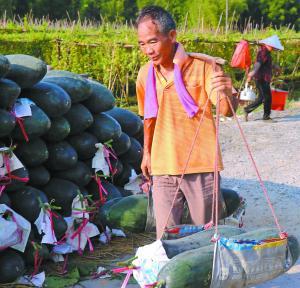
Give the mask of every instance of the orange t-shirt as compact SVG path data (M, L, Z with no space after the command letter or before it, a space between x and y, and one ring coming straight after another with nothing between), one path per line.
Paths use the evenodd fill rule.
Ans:
M212 65L202 60L187 55L180 44L173 61L178 64L181 69L182 76L186 89L200 108L199 112L192 118L188 117L178 97L173 79L166 83L160 76L156 68L156 87L158 103L158 111L152 145L151 152L151 165L152 175L178 175L182 174L192 145L207 98L210 97L195 145L191 155L185 174L210 172L214 171L215 151L216 136L215 125L211 108L216 101L216 93L211 93L210 84L210 80L212 72ZM144 116L144 104L149 62L140 69L137 79L136 87L139 112L140 116ZM219 155L218 171L223 169L221 155Z

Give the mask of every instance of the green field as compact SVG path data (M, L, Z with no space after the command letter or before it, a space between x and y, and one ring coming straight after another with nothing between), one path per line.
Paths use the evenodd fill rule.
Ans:
M132 26L109 23L97 26L85 23L60 21L52 22L43 21L35 22L24 17L23 22L8 21L0 25L0 54L28 54L41 58L55 69L68 70L73 72L86 74L102 83L112 90L120 105L135 105L135 80L140 66L148 60L140 54L135 31ZM283 79L288 79L284 85L293 87L292 98L299 98L298 88L300 75L299 69L300 43L300 33L283 27L279 30L268 28L260 30L250 28L242 32L230 30L226 35L222 28L211 30L200 27L198 29L178 30L178 40L183 43L187 51L194 52L199 52L221 57L230 62L236 43L243 39L249 40L251 44L251 51L254 59L257 48L257 41L274 34L279 36L285 48L284 52L275 52L273 59L282 67L282 73L278 78ZM235 87L239 88L245 72L231 68L227 63L225 70L232 75Z

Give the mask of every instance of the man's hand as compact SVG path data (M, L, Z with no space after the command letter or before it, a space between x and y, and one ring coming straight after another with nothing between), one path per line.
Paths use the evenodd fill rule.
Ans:
M223 72L225 71L217 71L219 72L214 72L211 81L211 89L215 91L217 91L221 93L221 95L224 94L228 96L231 96L232 94L232 81L230 77Z
M141 169L143 174L148 181L150 181L151 173L151 157L149 153L145 153L144 151L144 153L141 165Z
M231 102L234 111L237 111L236 110L238 106L238 99L232 92L234 91L231 78L222 71L218 71L213 73L213 76L211 80L211 86L214 91L218 91L220 94L220 113L225 116L229 117L233 115L228 100Z

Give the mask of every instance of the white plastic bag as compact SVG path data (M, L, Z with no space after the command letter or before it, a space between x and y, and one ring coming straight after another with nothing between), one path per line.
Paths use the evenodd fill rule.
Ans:
M10 247L19 251L24 252L29 236L31 230L31 226L30 222L10 208L4 204L0 204L0 219L2 219L0 225L0 249L3 248ZM9 213L12 214L8 216L7 219L4 219L5 213ZM10 238L7 236L10 235Z

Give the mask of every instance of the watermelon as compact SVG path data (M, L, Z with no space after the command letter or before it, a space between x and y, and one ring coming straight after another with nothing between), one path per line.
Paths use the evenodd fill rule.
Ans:
M115 104L115 99L111 91L108 89L103 85L96 81L92 80L88 80L91 87L91 94L89 98L82 103L94 114L97 114L101 112L104 112L113 108Z
M21 255L17 252L13 250L9 249L0 252L0 283L7 283L16 281L20 276L22 276L25 271L25 264L23 259Z
M32 100L50 117L59 117L68 112L71 107L71 99L69 95L59 86L55 84L51 83L43 82L43 81L38 83L32 87L27 89L23 89L22 92L21 97L28 98Z
M62 88L68 93L71 98L72 102L72 104L80 102L85 100L89 98L92 92L91 87L88 80L84 78L77 74L67 71L53 70L49 70L44 80L44 81L53 83L58 85Z
M39 137L28 142L21 142L17 144L17 148L15 149L15 153L16 155L26 167L33 167L38 166L45 162L48 159L49 155L46 143L41 139Z
M21 92L21 88L14 82L8 79L1 79L0 82L0 96L1 94L0 103L0 108L7 110L11 110L14 105L16 100L19 96Z
M91 133L97 138L99 142L104 143L108 141L108 140L112 140L114 141L118 139L121 135L121 133L122 133L120 124L113 118L110 116L105 114L105 113L101 113L97 115L94 115L94 122L88 130Z
M120 137L112 142L112 147L114 150L117 156L119 156L125 153L130 149L131 143L130 138L126 133L122 132Z
M53 220L54 232L56 237L58 241L62 239L67 231L68 227L67 223L62 215L56 211L54 211L55 215L56 216L52 218Z
M139 132L133 136L136 140L138 140L142 147L144 146L144 127L142 126Z
M211 240L215 233L215 227L199 232L193 234L179 239L165 240L161 240L166 253L169 259L173 258L175 256L186 251L203 247L211 244ZM222 237L229 237L245 233L245 230L235 227L222 225L218 227L218 231Z
M103 226L104 227L108 225L109 225L107 218L111 207L118 202L123 199L122 197L118 197L109 200L102 205L99 209L99 216L95 223L99 224L97 222Z
M85 188L87 187L79 186L80 192L83 196L88 196L89 194L87 189Z
M9 71L10 68L10 64L8 60L5 56L1 55L0 56L0 78L4 77Z
M132 190L128 190L123 188L125 187L117 186L116 186L117 188L120 192L123 197L127 197L128 196L133 195L133 194Z
M200 248L186 251L175 256L161 269L158 275L158 280L160 287L177 288L187 287L194 288L202 287L205 288L209 288L211 280L213 262L214 252L214 245L209 245ZM278 237L278 232L274 229L262 229L230 237L230 239L240 240L238 239L250 240L248 239L262 240L268 238ZM299 256L299 244L296 238L292 236L288 236L288 244L292 257L292 263L295 263Z
M133 168L130 164L124 163L122 161L122 165L123 167L122 172L114 177L114 183L119 186L123 186L130 181L129 180L129 179L131 176Z
M43 136L44 139L50 142L59 142L63 140L69 135L70 131L70 125L66 118L62 117L58 117L58 118L51 119L51 126L49 130Z
M28 241L23 255L24 256L25 264L33 266L36 253L36 251L31 241ZM37 248L38 252L38 255L39 259L48 260L46 259L50 258L50 253L48 248L46 244L39 244L39 247ZM36 242L35 240L34 242Z
M55 177L68 180L78 185L82 185L83 186L87 185L90 181L92 176L92 170L84 163L80 161L78 161L75 165L75 166L69 169L55 172L53 174Z
M25 181L21 181L18 179L12 179L10 183L6 186L5 191L8 192L15 191L24 188L27 182L28 182L29 176L28 170L24 167L15 170L11 172L11 175L22 179ZM28 179L27 180L27 181L24 180Z
M61 170L65 170L73 167L76 165L78 158L77 154L73 147L67 142L63 141L61 142L54 143L50 143L46 146L48 146L49 156L48 160L46 163L46 167L51 170L57 171Z
M105 113L111 116L118 121L121 126L123 132L133 137L135 135L141 130L143 126L143 122L142 121L137 115L130 111L122 108L114 107L114 108L106 112Z
M113 178L117 177L121 175L123 171L123 166L122 162L118 159L116 159L112 157L110 157L110 163L112 164L110 164L113 170L114 170L114 174L112 175L112 179Z
M143 149L139 142L134 138L132 137L129 139L131 140L131 144L130 148L127 152L120 156L121 161L127 163L139 166L141 165L141 163L143 155Z
M12 206L15 211L21 215L26 219L32 223L36 222L35 221L38 217L40 213L40 208L41 210L39 199L44 203L48 202L48 200L46 196L43 191L40 190L30 186L27 186L22 189L14 192L10 194L10 198L12 203Z
M29 168L28 173L29 171L29 184L32 186L36 187L40 187L46 185L49 181L51 176L49 172L45 167L41 165L42 166L32 167L34 168Z
M221 216L224 217L228 217L228 216L233 214L239 206L241 202L241 199L238 193L234 190L226 188L221 188L221 193L222 193L226 208L226 211L223 212L226 214Z
M31 105L32 116L24 117L23 118L23 125L26 132L30 140L41 136L47 132L50 128L51 124L51 122L49 118L44 112L44 111L37 106L35 105ZM24 137L20 128L18 124L16 126L12 133L12 137L17 140L24 140Z
M99 142L98 141L96 137L92 134L87 132L82 132L84 133L68 137L68 141L73 147L76 151L78 155L78 159L82 160L86 160L92 158L95 154L97 150L96 146L94 145Z
M147 196L142 194L138 195L133 195L123 198L119 201L110 207L109 211L107 213L107 220L109 227L114 228L120 228L132 232L142 232L145 230L147 215L147 204L148 206Z
M70 217L72 212L72 203L74 199L80 192L80 191L79 187L75 184L67 180L56 178L52 178L43 188L48 197L50 201L54 199L55 201L55 205L56 205L62 208L60 211L61 215L65 217Z
M104 191L103 194L103 195L106 199L108 201L115 198L119 198L123 196L121 194L119 191L114 185L109 182L105 180L101 179L101 182L103 187L107 193L107 196ZM99 190L98 186L95 180L92 180L86 187L87 190L90 195L92 195L93 199L94 200L98 200L100 199Z
M6 57L10 63L10 67L9 71L6 75L6 78L10 79L17 83L21 88L28 88L33 86L41 80L45 75L47 71L47 67L46 63L41 60L31 56L22 54L16 54L14 55L6 55Z
M5 110L1 109L0 110L0 124L1 122L0 129L0 137L4 137L7 136L14 130L16 123L15 117L9 112Z
M72 105L71 109L64 116L68 121L70 125L71 130L70 131L70 135L75 135L81 133L92 125L94 121L93 116L87 108L81 104L74 104L76 105Z
M11 207L11 201L9 197L5 192L4 190L0 196L0 204L4 204L8 206L9 207Z

